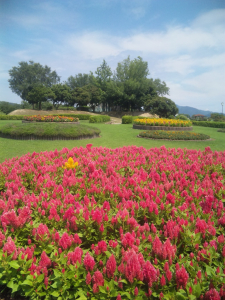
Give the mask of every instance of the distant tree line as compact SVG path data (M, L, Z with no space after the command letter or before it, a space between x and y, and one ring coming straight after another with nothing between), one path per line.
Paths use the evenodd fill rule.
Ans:
M164 81L157 79L148 78L149 73L148 64L140 57L131 60L129 57L118 64L114 74L104 59L102 63L95 72L95 76L91 71L88 75L80 73L74 76L70 76L65 82L60 83L60 76L48 67L32 61L26 62L20 62L18 67L14 67L8 71L10 76L9 83L11 90L22 98L23 102L38 108L42 108L43 103L52 103L56 109L61 105L80 107L88 106L94 111L101 103L103 111L117 110L128 111L141 110L150 111L162 117L174 116L178 113L178 109L173 101L165 96L169 94L169 89Z

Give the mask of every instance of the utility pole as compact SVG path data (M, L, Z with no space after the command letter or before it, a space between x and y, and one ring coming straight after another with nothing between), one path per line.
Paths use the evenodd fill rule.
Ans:
M222 107L222 117L223 115L223 105L224 103L223 102L221 103Z

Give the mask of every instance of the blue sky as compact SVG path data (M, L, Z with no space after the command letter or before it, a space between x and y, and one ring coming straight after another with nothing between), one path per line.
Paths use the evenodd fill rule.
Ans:
M159 78L166 83L170 90L169 98L179 105L196 107L196 108L218 112L222 111L221 102L225 102L225 0L48 0L0 0L0 28L1 32L0 47L0 101L20 103L22 99L10 91L8 81L9 77L8 72L13 66L18 66L18 62L32 60L43 65L47 65L61 76L61 82L66 81L69 76L84 73L95 72L104 59L114 72L118 63L130 55L131 59L141 56L143 60L147 61L151 78Z

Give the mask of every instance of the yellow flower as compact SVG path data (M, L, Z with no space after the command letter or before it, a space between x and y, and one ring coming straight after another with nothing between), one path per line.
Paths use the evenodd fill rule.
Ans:
M65 169L72 169L77 167L78 166L78 162L74 162L73 158L69 157L68 161L66 162L65 163L63 167Z

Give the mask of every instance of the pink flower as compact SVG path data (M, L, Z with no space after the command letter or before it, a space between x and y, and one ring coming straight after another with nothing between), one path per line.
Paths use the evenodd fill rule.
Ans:
M149 262L151 261L146 261L145 265L144 263L143 271L144 281L147 282L148 286L151 287L153 283L154 281L155 283L158 279L157 272L153 265Z
M138 288L139 287L135 287L134 292L134 296L138 296L138 291L139 293Z
M89 271L88 274L86 276L86 283L88 286L91 282L91 275Z
M189 276L186 270L182 264L182 267L180 268L178 267L176 271L176 279L177 287L178 289L182 288L180 289L185 289L186 286L189 278Z
M59 241L59 246L61 246L64 250L71 246L72 242L71 238L66 232L64 233L63 234L60 240Z
M202 299L207 300L219 300L221 299L219 294L216 289L213 288L211 289L205 293L204 298Z
M94 258L88 253L90 252L87 252L84 258L83 262L85 267L87 271L92 271L95 265L95 263Z
M9 237L8 236L7 241L4 246L3 248L3 252L6 252L8 256L12 254L13 253L12 259L15 260L17 257L17 249L15 244L11 237Z
M102 274L98 269L95 273L94 271L94 274L92 278L93 283L97 285L98 286L104 286L104 279Z
M112 254L108 260L106 264L106 270L108 278L112 278L113 277L116 270L116 260L113 254Z
M39 266L43 268L44 267L50 267L51 265L51 260L47 255L44 250L41 255L41 260L40 258Z
M166 285L166 281L164 276L163 274L160 280L160 285L162 286Z

